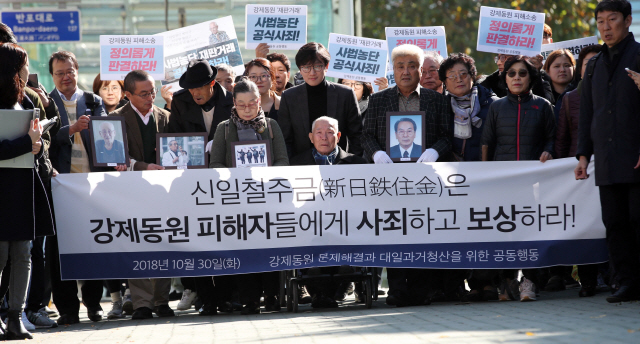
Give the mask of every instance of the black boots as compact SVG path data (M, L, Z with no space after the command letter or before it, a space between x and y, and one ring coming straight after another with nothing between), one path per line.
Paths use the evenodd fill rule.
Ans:
M8 340L16 340L33 339L32 335L26 330L22 322L21 317L21 311L13 310L9 310L7 318L5 337Z

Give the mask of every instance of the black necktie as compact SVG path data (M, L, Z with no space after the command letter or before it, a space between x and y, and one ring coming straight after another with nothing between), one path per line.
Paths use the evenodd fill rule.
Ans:
M403 158L408 158L409 156L408 151L405 151L403 155Z

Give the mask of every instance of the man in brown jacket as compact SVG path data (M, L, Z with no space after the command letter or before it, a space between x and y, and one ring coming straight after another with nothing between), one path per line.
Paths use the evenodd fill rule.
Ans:
M109 116L121 116L125 118L129 154L131 161L130 170L140 171L143 170L160 170L164 168L156 162L156 133L164 133L167 131L170 114L169 112L154 105L153 102L156 95L154 80L147 72L138 70L128 73L125 79L125 93L130 102L124 106L109 114Z
M125 118L127 138L131 163L129 169L137 171L144 170L160 170L165 169L156 163L156 134L165 132L169 119L169 113L153 104L156 94L155 81L146 71L137 70L131 72L125 77L124 84L125 94L130 101L127 105L109 114L109 116L121 116ZM129 283L133 305L135 310L132 316L132 320L148 319L153 317L153 312L160 317L174 316L174 311L168 306L170 289L170 278L154 278L150 279L129 279ZM124 167L119 167L118 170L123 171Z

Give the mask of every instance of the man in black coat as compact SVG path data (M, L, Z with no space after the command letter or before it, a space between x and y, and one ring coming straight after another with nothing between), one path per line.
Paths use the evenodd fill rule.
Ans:
M338 120L344 138L339 144L342 149L356 155L362 155L361 139L362 129L362 120L355 94L352 89L346 86L326 81L325 77L330 59L329 53L322 44L311 42L302 46L296 55L296 63L305 82L304 84L285 90L282 94L279 113L278 123L283 133L289 157L292 157L312 147L307 135L311 132L311 123L319 117L328 116Z
M598 29L605 44L601 52L592 58L588 63L582 84L579 125L577 158L579 162L575 170L576 179L588 179L587 169L592 153L595 157L596 184L599 188L603 220L606 230L610 259L620 278L621 287L606 300L612 303L640 299L640 252L639 248L640 226L640 135L639 125L640 93L638 87L640 76L638 68L640 45L629 30L632 21L630 3L625 0L604 0L596 6L595 13Z
M233 105L233 99L231 93L222 88L215 80L217 73L217 69L211 67L207 60L191 60L186 71L181 77L179 83L183 89L173 94L173 99L171 103L171 114L168 129L170 133L207 132L208 141L212 141L217 125L221 122L230 118Z
M290 165L326 165L349 164L367 164L366 160L359 156L345 152L338 144L342 134L339 130L339 124L336 119L326 116L321 116L312 123L312 130L308 136L313 146L298 154L290 159Z
M186 72L180 77L179 85L184 89L175 93L171 105L171 114L168 125L168 132L173 133L206 132L209 142L206 147L206 152L210 151L212 141L218 124L230 118L233 105L232 94L222 87L215 80L218 72L217 68L212 68L206 60L191 60ZM232 277L223 276L217 277L215 287L211 276L187 278L185 290L194 288L203 306L198 309L200 315L205 316L217 314L217 307L222 305L229 297Z

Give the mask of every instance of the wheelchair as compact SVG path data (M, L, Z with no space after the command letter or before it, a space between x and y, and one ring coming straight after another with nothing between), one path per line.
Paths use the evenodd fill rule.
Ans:
M355 272L343 274L329 274L309 275L305 274L300 269L292 270L286 270L281 273L281 280L285 288L281 288L281 303L284 307L285 299L284 297L286 293L286 305L289 312L298 313L299 297L298 287L321 280L326 281L328 280L340 283L347 282L362 283L365 300L365 305L367 309L372 309L373 301L378 299L378 276L375 267L361 267L353 266Z

